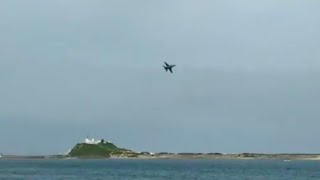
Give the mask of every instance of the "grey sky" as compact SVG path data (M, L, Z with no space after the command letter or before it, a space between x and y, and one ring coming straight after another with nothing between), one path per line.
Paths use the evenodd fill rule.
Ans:
M109 139L119 145L136 150L190 152L319 152L320 146L317 142L320 136L319 92L320 48L320 2L313 0L282 0L256 1L252 0L240 1L219 1L207 0L200 1L178 0L146 1L66 0L45 1L41 0L20 1L16 0L0 1L0 152L16 154L48 154L64 152L89 135L93 137ZM162 67L163 60L177 65L173 74L166 73Z

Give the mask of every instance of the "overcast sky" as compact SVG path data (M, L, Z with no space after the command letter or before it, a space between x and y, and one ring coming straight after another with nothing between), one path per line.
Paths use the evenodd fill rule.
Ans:
M94 138L105 138L120 146L138 151L207 152L224 152L228 153L255 152L277 153L282 152L320 152L320 123L319 103L320 99L320 22L320 2L316 0L270 0L266 1L244 0L203 0L199 1L183 0L163 0L159 1L141 0L132 1L128 0L91 0L30 0L26 1L12 0L2 0L0 7L0 152L10 154L45 154L64 153L76 143L82 141L88 135ZM162 68L163 60L175 65L173 74L168 73Z

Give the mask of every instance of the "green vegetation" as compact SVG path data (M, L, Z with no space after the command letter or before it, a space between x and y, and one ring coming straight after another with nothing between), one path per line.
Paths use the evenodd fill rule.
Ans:
M68 155L72 157L102 157L107 158L111 156L111 155L124 156L131 157L135 155L135 153L129 150L121 148L119 148L113 144L111 143L102 143L104 142L97 144L93 144L79 143L72 148Z

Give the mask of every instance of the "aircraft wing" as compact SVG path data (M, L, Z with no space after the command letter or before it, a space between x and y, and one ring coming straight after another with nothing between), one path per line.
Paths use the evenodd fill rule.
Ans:
M165 66L169 66L169 64L165 62L163 62L167 65Z
M171 73L173 73L171 68L169 69Z

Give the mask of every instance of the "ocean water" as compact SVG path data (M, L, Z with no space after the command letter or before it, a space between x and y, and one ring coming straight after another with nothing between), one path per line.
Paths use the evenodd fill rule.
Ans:
M294 161L286 162L279 160L122 160L116 160L112 159L102 160L8 160L0 159L0 179L18 179L47 180L51 179L61 180L65 179L70 180L118 180L144 180L148 179L157 180L164 180L168 179L177 180L210 180L214 179L231 180L275 180L279 179L298 180L303 179L310 180L315 179L320 180L320 161Z

